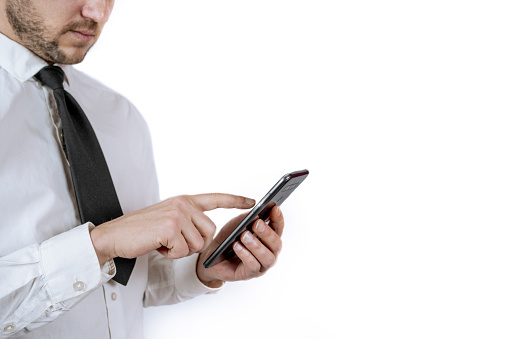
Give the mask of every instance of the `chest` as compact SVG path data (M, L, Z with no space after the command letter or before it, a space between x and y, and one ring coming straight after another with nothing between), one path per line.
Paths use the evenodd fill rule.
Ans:
M31 85L20 88L12 86L9 101L4 101L0 107L0 212L1 218L0 227L4 240L0 255L11 252L21 246L39 242L69 229L77 220L73 191L68 166L58 140L58 129L47 107L46 99L42 90L36 91Z

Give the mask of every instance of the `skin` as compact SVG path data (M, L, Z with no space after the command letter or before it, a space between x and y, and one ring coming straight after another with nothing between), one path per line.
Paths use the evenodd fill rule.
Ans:
M215 193L189 196L177 196L97 226L90 233L100 265L115 257L134 258L156 250L167 258L175 259L185 257L195 253L200 253L196 269L198 278L205 284L212 287L218 287L225 281L247 280L262 275L275 264L282 247L281 238L284 226L284 219L280 209L276 206L271 211L269 224L260 221L252 228L258 239L249 231L244 232L240 241L235 244L234 249L238 257L221 263L208 269L203 268L202 263L217 246L242 219L246 214L240 215L229 222L222 228L214 240L216 225L203 213L218 208L229 208L246 209L254 206L254 200L239 196ZM97 40L113 9L114 0L0 0L0 32L24 46L50 64L75 64L82 61L89 50Z
M0 31L9 38L21 44L49 63L74 64L81 62L88 51L98 39L105 24L108 20L114 5L114 0L75 0L71 1L59 0L2 0L0 4Z
M200 256L197 267L198 276L203 280L212 281L219 277L223 281L230 281L247 280L253 278L259 277L276 264L277 258L282 248L282 243L281 238L284 227L284 219L280 208L276 206L271 210L269 225L259 219L253 226L253 231L258 238L254 237L252 232L246 230L241 237L241 241L234 244L234 250L238 258L230 260L224 261L206 270L202 264L206 259L238 224L244 218L247 213L240 215L229 222L220 230L217 236L212 243Z

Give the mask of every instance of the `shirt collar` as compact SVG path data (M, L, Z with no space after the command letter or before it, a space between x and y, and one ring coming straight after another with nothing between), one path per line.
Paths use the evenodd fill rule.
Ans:
M0 32L0 67L4 69L19 81L24 82L30 79L44 67L48 65L45 61L20 44L12 40ZM68 80L66 76L66 81Z

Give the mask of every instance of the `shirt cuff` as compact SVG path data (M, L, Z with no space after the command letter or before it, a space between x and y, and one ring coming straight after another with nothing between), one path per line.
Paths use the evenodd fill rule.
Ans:
M211 294L216 293L222 289L225 284L218 288L212 288L205 285L201 282L197 276L196 269L197 261L199 257L199 254L194 254L194 255L183 258L176 260L174 265L175 279L175 285L177 290L183 295L194 296L202 294Z
M103 284L113 277L115 273L115 266L112 261L108 261L101 268L90 237L90 230L95 226L90 223L86 223L49 239L41 244L41 265L46 287L53 303L61 302L81 295L94 289Z

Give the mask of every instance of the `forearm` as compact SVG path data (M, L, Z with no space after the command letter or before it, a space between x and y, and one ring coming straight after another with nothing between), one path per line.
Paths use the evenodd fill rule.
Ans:
M102 272L91 243L89 233L89 225L85 224L49 239L41 244L36 244L23 248L0 259L0 323L9 330L5 335L15 333L28 326L35 328L57 318L88 295L96 288L111 278L114 272ZM46 315L46 322L36 321ZM61 307L64 301L67 307Z

